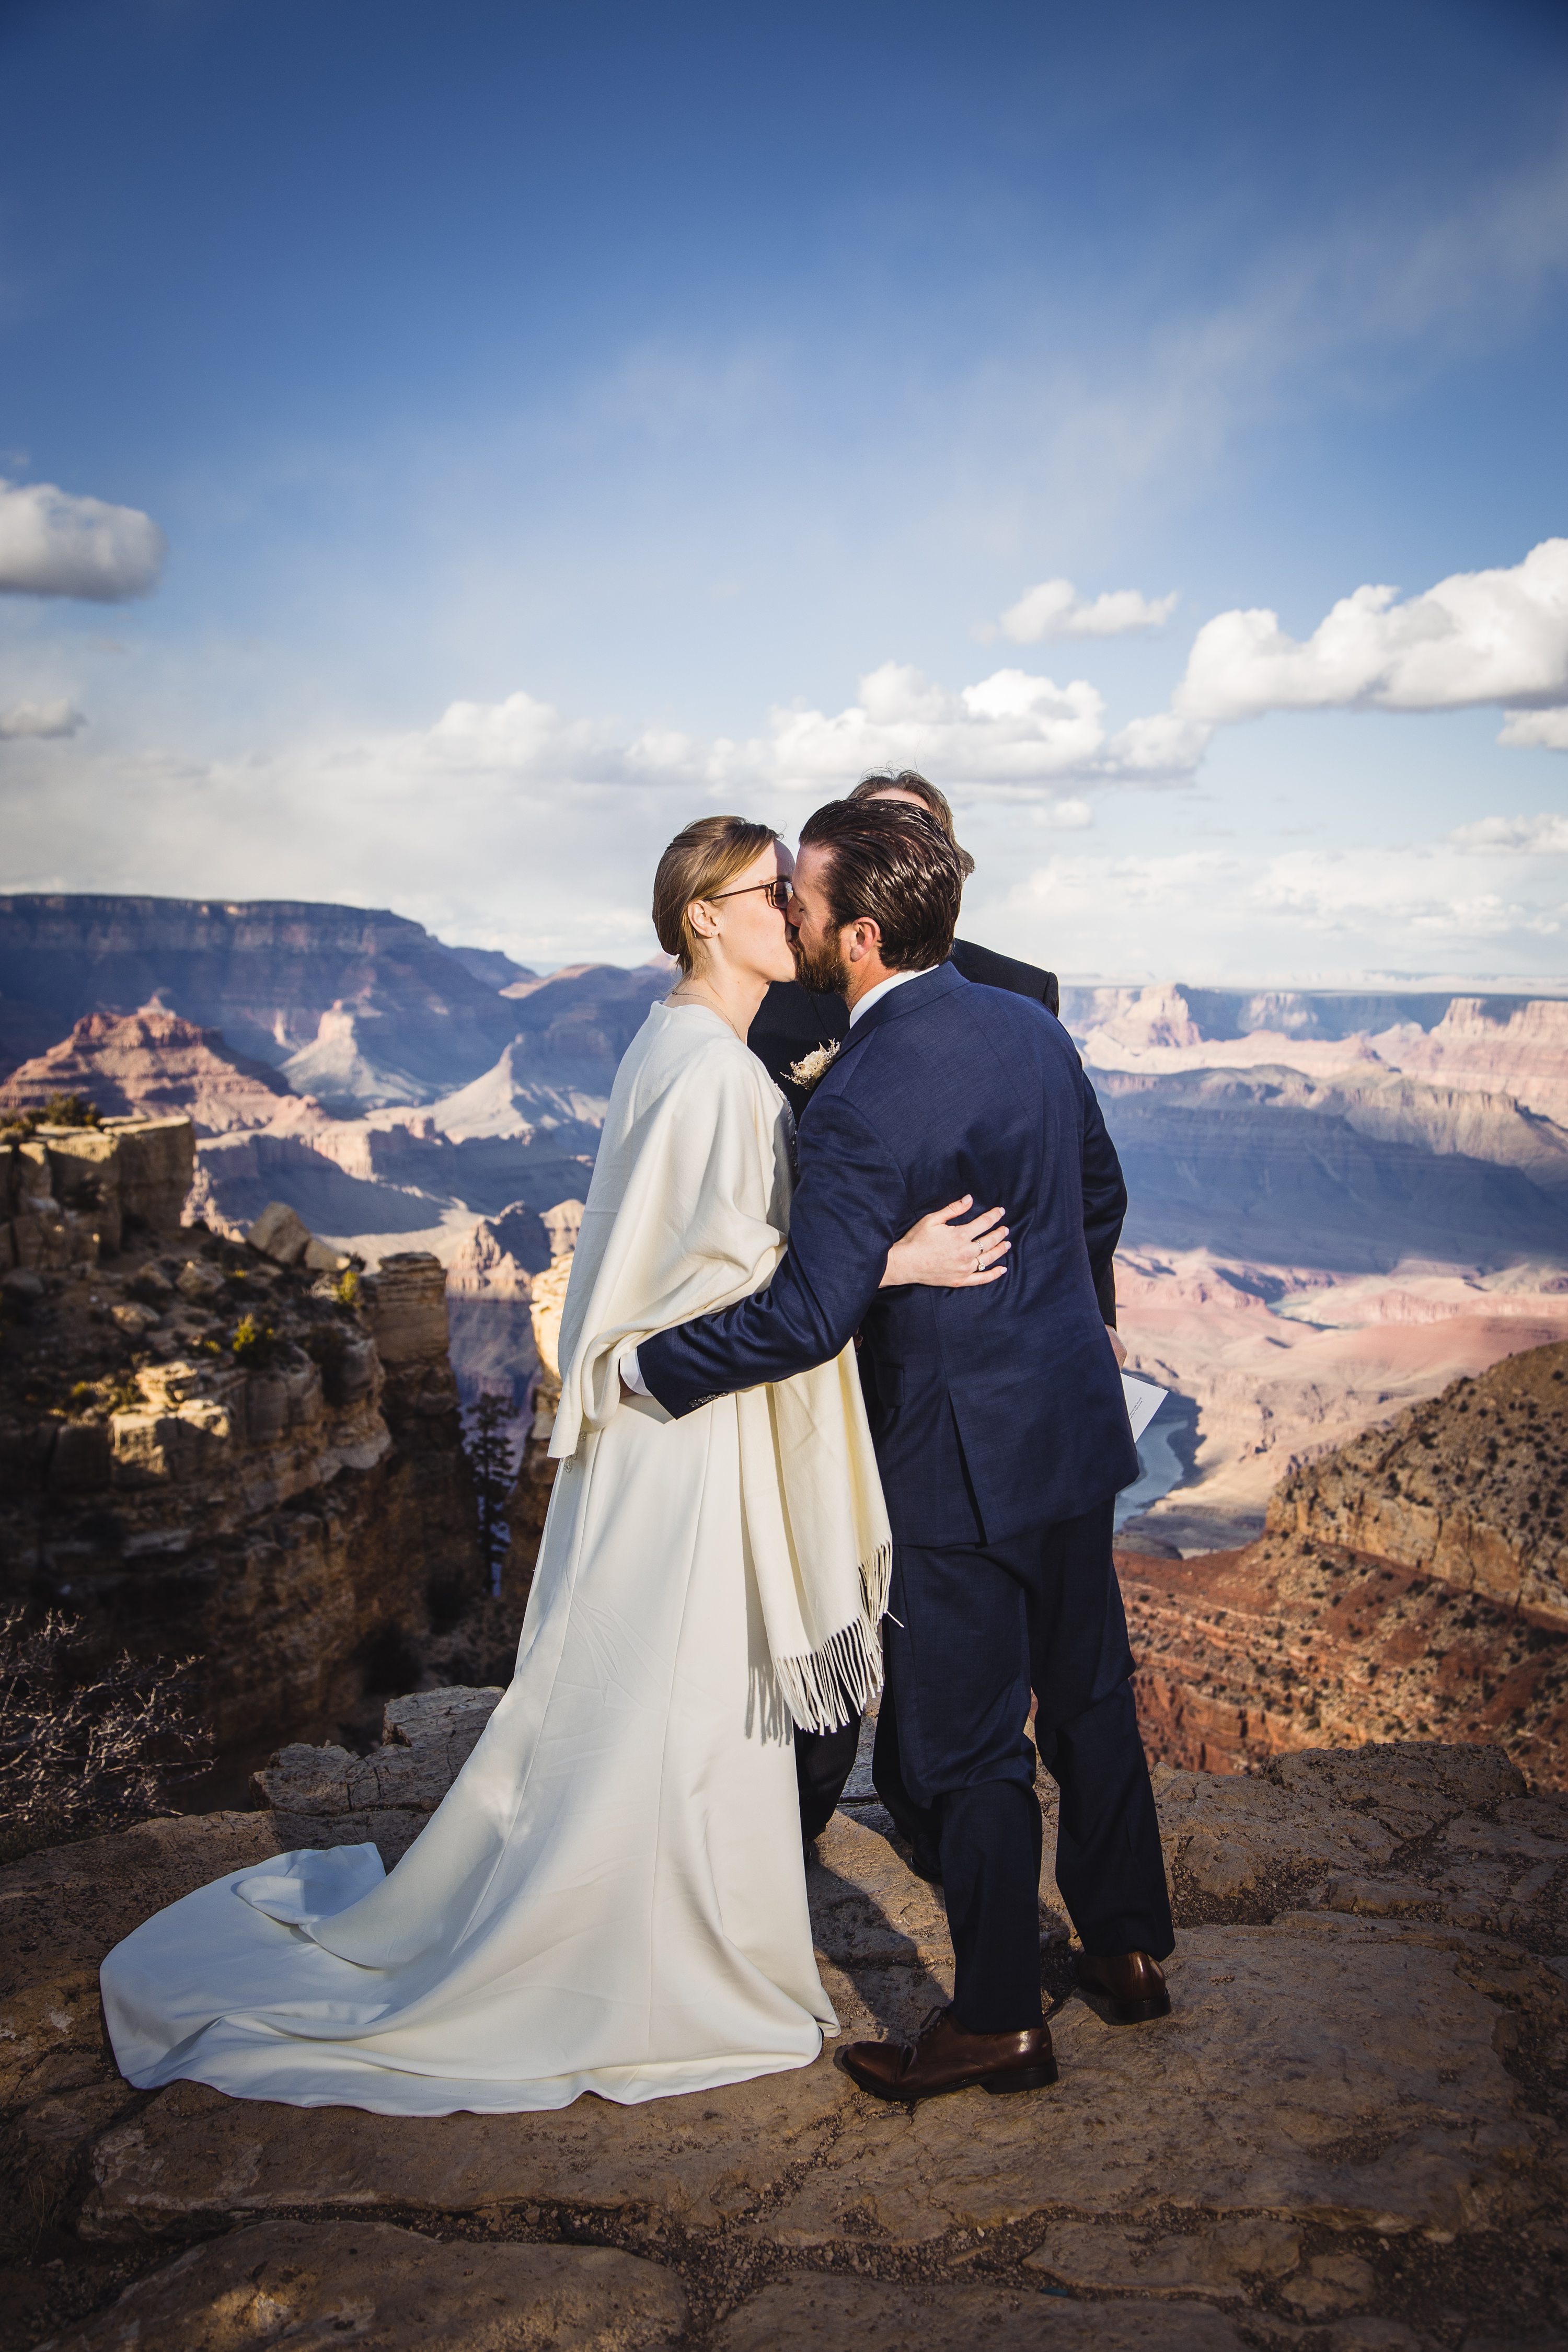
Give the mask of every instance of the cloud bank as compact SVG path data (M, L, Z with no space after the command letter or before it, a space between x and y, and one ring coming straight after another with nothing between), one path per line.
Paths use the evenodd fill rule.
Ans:
M17 485L0 478L0 593L113 603L150 594L158 584L166 551L164 536L150 517L142 511L67 493L51 484Z
M1534 816L1490 816L1457 828L1448 838L1460 848L1485 853L1530 856L1568 854L1568 816L1544 813Z
M774 707L763 734L745 740L703 739L669 730L645 730L626 739L605 722L573 719L523 692L492 704L454 702L427 730L401 739L394 754L400 767L477 770L521 780L640 787L675 784L713 794L773 790L826 794L846 787L868 770L888 766L930 768L950 789L973 798L1051 801L1058 788L1071 783L1153 785L1186 782L1209 736L1207 727L1163 713L1134 720L1113 734L1106 730L1104 697L1083 679L1059 686L1050 678L1009 667L953 691L910 667L889 661L860 678L857 702L837 712Z
M16 740L27 738L66 738L76 734L87 724L85 719L68 699L47 702L25 702L0 711L0 740Z
M1366 585L1337 603L1310 638L1298 642L1280 629L1278 614L1265 608L1221 614L1200 628L1173 707L1184 717L1212 724L1231 723L1271 711L1342 708L1433 712L1489 703L1513 705L1501 740L1568 746L1568 540L1542 542L1516 567L1455 574L1401 604L1394 587Z
M1197 978L1264 972L1279 982L1447 970L1522 971L1558 956L1568 931L1568 903L1559 879L1500 862L1518 845L1499 840L1494 887L1478 887L1473 856L1455 842L1341 853L1310 849L1270 855L1203 846L1161 856L1053 855L988 908L980 935L1072 972L1130 975L1182 969Z
M1037 584L1000 616L999 633L1016 644L1031 644L1059 636L1100 637L1160 627L1169 617L1178 601L1175 593L1152 601L1135 590L1106 591L1090 602L1080 599L1071 581L1058 577ZM988 627L980 633L984 637L995 636L999 629Z

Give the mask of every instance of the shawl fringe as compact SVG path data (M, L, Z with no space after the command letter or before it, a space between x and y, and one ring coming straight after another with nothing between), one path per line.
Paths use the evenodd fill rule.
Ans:
M858 1571L863 1601L862 1611L814 1652L773 1660L773 1671L792 1717L800 1728L819 1733L833 1730L858 1718L880 1691L883 1678L880 1621L886 1612L890 1581L891 1543L880 1546L868 1563L861 1562Z

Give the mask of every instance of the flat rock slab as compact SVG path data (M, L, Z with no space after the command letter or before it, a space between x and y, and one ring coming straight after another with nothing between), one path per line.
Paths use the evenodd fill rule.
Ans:
M942 1891L909 1871L889 1841L891 1822L879 1808L836 1814L816 1843L816 1858L807 1872L806 1882L816 1951L825 1958L848 1969L893 1964L913 1969L952 1969L952 1948Z
M686 2298L677 2279L649 2262L618 2252L535 2245L443 2243L384 2224L363 2221L310 2223L277 2220L194 2247L168 2267L141 2280L84 2327L39 2349L50 2352L241 2352L282 2342L373 2344L376 2352L638 2352L671 2342L687 2322Z
M1025 2260L1025 2269L1040 2271L1071 2287L1125 2292L1190 2294L1195 2292L1232 2298L1244 2296L1251 2283L1271 2283L1292 2273L1300 2263L1301 2231L1289 2224L1263 2218L1250 2217L1179 2232L1157 2226L1140 2229L1068 2221L1054 2225L1041 2246Z
M1556 2173L1542 2160L1515 2085L1493 2044L1503 2012L1461 1974L1460 1955L1379 1924L1300 1914L1276 1927L1224 1927L1187 1931L1171 1965L1172 2018L1138 2028L1108 2024L1082 2000L1069 2000L1053 2022L1061 2081L1049 2092L1002 2101L972 2091L915 2109L858 2099L826 2160L758 2226L773 2242L813 2246L852 2236L901 2245L1046 2211L1134 2218L1178 2206L1209 2212L1263 2211L1385 2231L1486 2227L1552 2197Z
M345 2107L308 2109L231 2098L195 2084L175 2084L97 2144L80 2231L90 2239L184 2231L193 2218L311 2209L326 2213L398 2209L462 2216L541 2208L646 2212L699 2231L752 2215L767 2197L787 2189L820 2152L840 2112L860 2096L844 2074L820 2060L811 2067L703 2094L622 2107L586 2095L559 2113L396 2118Z
M732 2314L712 2337L713 2352L1242 2352L1242 2339L1226 2316L1202 2305L1138 2302L1086 2303L989 2286L896 2285L879 2281L798 2274L777 2281Z
M147 1822L123 1832L41 1853L0 1871L0 2100L9 2104L75 2085L107 2061L98 1990L98 1964L110 1948L155 1911L223 1874L260 1862L279 1851L275 1824L268 1814L232 1812Z
M1152 2026L1117 2027L1075 1999L1058 2014L1061 2080L1053 2091L1007 2101L971 2092L909 2110L867 2098L826 2056L812 2067L700 2096L622 2109L587 2096L559 2115L401 2119L228 2099L195 2084L176 2084L99 2139L81 2230L99 2240L178 2231L218 2215L388 2210L475 2215L521 2208L631 2210L700 2231L736 2222L770 2244L917 2243L1042 2212L1131 2220L1184 2206L1215 2217L1261 2211L1389 2232L1485 2227L1542 2204L1553 2182L1493 2041L1503 2012L1464 1976L1456 1952L1383 1924L1302 1914L1273 1929L1231 1927L1190 1931L1172 1969L1174 2015Z

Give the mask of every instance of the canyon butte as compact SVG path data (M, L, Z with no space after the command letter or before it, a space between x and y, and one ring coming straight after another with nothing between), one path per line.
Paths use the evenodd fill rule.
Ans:
M1039 1930L1062 2080L1027 2101L965 2095L910 2112L867 2100L835 2064L632 2111L585 2099L557 2116L409 2120L232 2102L188 2084L148 2097L115 2074L96 2004L96 1963L130 1927L199 1883L284 1849L373 1841L394 1864L461 1769L508 1673L543 1509L559 1309L610 1077L668 967L532 974L490 950L447 949L400 918L350 908L36 897L0 901L0 1024L13 1127L0 1150L0 1538L6 1600L65 1608L144 1658L195 1652L222 1760L165 1818L25 1855L0 1872L0 2081L8 2194L0 2347L214 2347L335 2340L447 2347L903 2345L1488 2352L1568 2344L1563 2161L1568 1969L1568 1004L1552 1000L1065 989L1063 1013L1094 1074L1134 1197L1118 1285L1134 1362L1175 1391L1123 1526L1121 1561L1179 1936L1169 2020L1124 2028L1073 1990L1068 1927L1047 1859ZM907 2029L952 1987L945 1915L874 1799L868 1748L807 1868L819 1962L846 2032ZM485 1386L510 1388L520 1444L500 1596L489 1591L458 1404ZM61 1127L42 1113L75 1094L100 1123Z

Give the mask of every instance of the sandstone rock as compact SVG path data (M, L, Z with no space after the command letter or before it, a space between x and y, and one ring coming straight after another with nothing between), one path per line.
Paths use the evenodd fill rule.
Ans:
M119 1250L123 1234L123 1206L121 1189L123 1151L118 1136L105 1128L49 1127L37 1129L34 1139L42 1144L47 1157L52 1195L62 1206L85 1215L98 1234L100 1249L108 1255Z
M114 1139L121 1214L127 1230L135 1224L158 1236L177 1234L195 1170L195 1144L193 1123L187 1116L153 1118L105 1118L103 1130Z
M1464 1979L1453 1956L1379 1925L1297 1915L1273 1927L1213 1927L1184 1932L1169 1969L1173 2016L1138 2031L1109 2024L1077 1999L1052 2020L1062 2079L1040 2100L987 2101L981 2129L975 2092L904 2111L859 2101L826 2161L770 2217L767 2234L784 2245L828 2243L852 2228L887 2245L921 2244L957 2228L991 2228L1043 2209L1086 2216L1154 2217L1173 2202L1217 2216L1259 2210L1393 2232L1421 2227L1462 2230L1497 2223L1550 2191L1524 2185L1535 2144L1518 2091L1493 2045L1500 2011Z
M141 1906L120 1896L96 1918L80 1884L115 1878L89 1848L38 1858L0 1879L0 1917L13 1895L35 1972L0 2014L21 2098L12 2139L51 2197L91 2171L78 2241L83 2260L121 2260L230 2227L370 2228L389 2221L483 2236L488 2254L509 2238L599 2231L729 2278L808 2247L827 2274L778 2279L721 2315L716 2346L841 2344L846 2326L875 2346L1068 2343L1311 2352L1430 2352L1399 2299L1453 2249L1455 2312L1549 2315L1535 2240L1554 2228L1563 2192L1561 2143L1543 2116L1562 2016L1562 1975L1516 1944L1436 1920L1294 1910L1266 1924L1184 1928L1171 1969L1173 2017L1126 2029L1073 1996L1052 2017L1062 2079L1050 2092L1009 2102L973 2092L909 2112L861 2095L826 2053L809 2069L629 2110L588 2098L556 2116L400 2118L235 2101L184 2083L143 2102L118 2085L100 2047L89 1962L141 1911L256 1854L226 1852L229 1828L162 1823L104 1845L143 1856ZM1505 1759L1402 1749L1289 1759L1292 1786L1162 1775L1176 1842L1218 1822L1237 1849L1266 1854L1273 1840L1302 1868L1342 1840L1368 1884L1413 1885L1458 1868L1548 1874L1532 1918L1552 1921L1568 1804L1516 1794ZM907 2030L952 1981L940 1894L913 1878L866 1806L834 1822L808 1875L825 1978L847 2031ZM325 1808L374 1795L361 1818L384 1825L411 1789L427 1804L449 1778L496 1695L437 1690L389 1703L379 1751L299 1750L290 1784ZM238 1821L271 1851L282 1823L264 1814ZM339 2274L298 2256L324 2297ZM208 2287L192 2309L209 2309L237 2282Z
M200 1305L225 1299L229 1292L219 1267L205 1260L193 1257L182 1266L174 1286L180 1296L189 1301Z
M558 1355L561 1317L571 1271L572 1258L569 1253L553 1257L549 1269L533 1278L531 1294L531 1312L536 1349L542 1368L542 1386L549 1389L558 1401L561 1375Z
M247 1245L281 1265L291 1265L302 1259L312 1238L310 1230L293 1209L281 1202L270 1202L246 1234Z
M400 1365L388 1385L368 1324L351 1305L318 1296L315 1276L189 1235L162 1251L39 1282L25 1327L17 1316L0 1360L0 1425L15 1428L0 1487L0 1552L40 1595L90 1612L102 1637L142 1655L200 1654L200 1704L220 1713L225 1745L247 1748L360 1718L368 1680L384 1688L418 1679L421 1641L460 1622L483 1584L471 1475L462 1449L456 1386L445 1351ZM489 1679L507 1645L497 1644L472 1678ZM110 1491L100 1484L103 1444L112 1452ZM165 1313L145 1331L121 1328L151 1314ZM244 1315L256 1326L235 1355ZM66 1417L76 1434L56 1447Z
M384 1715L384 1745L362 1759L339 1747L288 1746L252 1778L253 1795L274 1817L279 1844L285 1851L374 1842L390 1869L421 1832L472 1751L500 1696L499 1687L478 1689L444 1688L389 1702Z
M247 1814L218 1814L189 1820L152 1822L124 1832L36 1855L0 1871L0 2171L5 2177L0 2199L36 2230L71 2195L91 2142L139 2104L139 2095L119 2076L108 2049L99 1998L98 1964L113 1944L156 1909L216 1876L263 1859L278 1848L268 1818Z
M565 1199L542 1213L541 1220L549 1238L552 1257L572 1255L574 1251L585 1204L579 1199Z
M48 1480L51 1490L74 1494L98 1493L110 1486L112 1467L112 1455L109 1428L100 1423L66 1423L60 1427L49 1460Z
M39 2352L121 2352L133 2345L163 2352L235 2352L286 2342L368 2341L380 2352L633 2352L667 2344L685 2328L686 2299L678 2280L648 2261L619 2252L525 2244L442 2242L382 2223L361 2220L337 2222L270 2221L193 2247L172 2264L134 2284L110 2310L41 2347Z
M1210 1773L1175 1771L1161 1764L1153 1776L1168 1870L1199 1895L1249 1906L1255 1916L1270 1916L1327 1870L1363 1867L1383 1862L1397 1848L1398 1839L1373 1812L1351 1811L1320 1790L1288 1792L1267 1780L1230 1779Z
M1420 1573L1330 1549L1311 1539L1275 1534L1243 1551L1174 1561L1121 1553L1120 1564L1134 1653L1141 1727L1150 1752L1173 1764L1224 1770L1249 1769L1292 1749L1421 1738L1501 1745L1539 1786L1568 1784L1568 1635L1533 1623L1514 1610Z
M838 1811L816 1842L816 1860L807 1879L816 1948L826 1958L844 1965L900 1963L922 1969L951 1966L951 1945L942 1892L907 1870L889 1839L893 1824L880 1810L856 1817Z
M1310 1750L1270 1759L1261 1778L1244 1780L1154 1767L1153 1780L1178 1915L1183 1920L1268 1918L1300 1903L1386 1916L1417 1916L1512 1934L1551 1916L1556 1866L1568 1856L1567 1832L1552 1799L1526 1800L1517 1770L1501 1749L1411 1742L1381 1744L1353 1750ZM1441 1834L1413 1874L1399 1859L1405 1846ZM1519 1825L1489 1816L1520 1806Z
M1477 1380L1465 1380L1285 1479L1269 1505L1268 1532L1312 1540L1443 1580L1506 1605L1530 1610L1539 1622L1568 1630L1568 1341L1510 1357Z
M1277 2280L1295 2271L1300 2256L1300 2231L1282 2222L1250 2217L1177 2234L1154 2226L1141 2230L1064 2222L1053 2225L1041 2247L1026 2259L1025 2269L1042 2271L1073 2287L1163 2294L1199 2292L1234 2298L1247 2294L1246 2280Z
M1242 2341L1226 2317L1202 2305L1137 2303L1075 2303L994 2286L924 2285L798 2273L775 2282L732 2313L713 2336L714 2352L973 2352L981 2345L993 2352L1240 2352Z
M202 1028L153 1003L128 1015L91 1012L77 1022L68 1037L15 1070L0 1094L5 1104L41 1109L55 1094L81 1093L105 1114L153 1117L189 1113L201 1134L264 1124L289 1092L285 1083L264 1065L231 1052L218 1030Z
M374 1336L382 1361L391 1367L446 1360L448 1344L445 1269L433 1253L399 1251L382 1259L374 1276L363 1285Z
M1289 2282L1281 2291L1288 2306L1311 2319L1320 2319L1343 2312L1369 2298L1376 2284L1375 2274L1368 2263L1352 2254L1328 2254L1312 2257L1301 2276Z
M629 2202L663 2223L708 2231L753 2214L816 2158L854 2091L847 2077L821 2061L811 2067L691 2097L623 2108L588 2097L556 2114L395 2119L346 2108L308 2110L232 2099L193 2084L174 2084L98 2142L80 2230L94 2242L185 2233L194 2220L314 2209L325 2216L386 2210L496 2220L498 2225L542 2207L585 2213L618 2211Z

